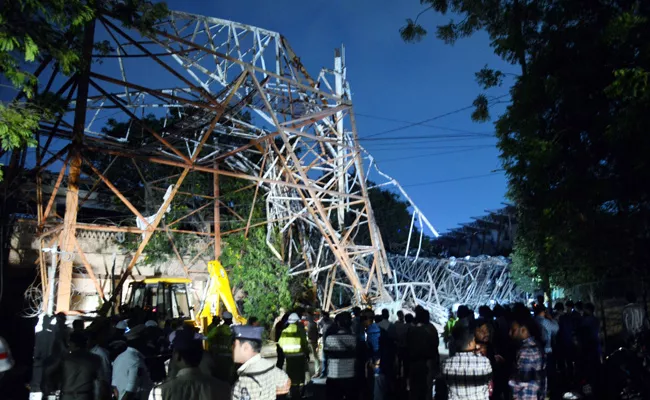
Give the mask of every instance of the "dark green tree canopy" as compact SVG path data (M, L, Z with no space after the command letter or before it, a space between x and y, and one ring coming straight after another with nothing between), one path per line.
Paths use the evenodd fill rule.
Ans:
M647 132L650 126L648 74L650 70L650 23L650 3L643 1L606 0L592 1L581 0L538 1L424 0L424 4L439 12L459 15L460 20L438 27L437 36L449 44L478 30L488 31L494 51L506 61L518 65L521 71L510 90L511 104L495 124L503 165L509 180L509 196L519 208L519 221L515 266L547 288L552 283L564 286L609 276L633 273L647 275L647 264L650 260L649 232L650 208L648 182L650 167L646 155L650 149ZM502 84L504 73L485 68L475 76L484 90ZM402 36L410 42L418 39L415 21L402 29ZM488 102L477 99L475 119L486 120Z
M10 0L2 3L0 11L0 72L5 83L16 91L14 100L0 103L0 145L4 151L36 145L34 134L40 122L52 119L67 106L63 100L53 93L47 92L47 87L39 86L38 75L49 65L66 75L73 75L82 66L81 46L84 27L99 14L107 14L121 21L123 25L145 32L151 28L155 22L169 14L165 3L141 0ZM111 50L107 41L95 42L95 50L101 53Z

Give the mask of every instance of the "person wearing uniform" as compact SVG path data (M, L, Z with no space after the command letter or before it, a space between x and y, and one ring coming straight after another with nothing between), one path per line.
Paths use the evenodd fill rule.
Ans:
M279 396L285 396L291 388L291 381L285 372L275 366L273 362L262 358L260 354L262 346L262 327L244 326L235 326L233 330L234 334L234 341L232 353L234 362L242 365L237 371L238 378L232 390L232 400L274 400Z
M308 366L309 354L309 346L306 334L299 317L296 313L292 313L289 317L287 321L289 325L283 330L278 343L282 350L286 358L286 371L292 382L292 397L299 396L300 389L305 382L306 367Z
M144 325L136 325L124 335L126 337L128 348L116 358L113 365L112 384L117 395L117 400L147 400L150 392L153 386L146 365L144 356L140 350L146 345L143 335L146 329Z
M101 364L99 357L91 353L87 349L87 339L83 333L78 331L70 334L69 341L70 352L66 354L45 368L45 375L48 382L51 382L51 389L60 388L60 400L94 400L95 398L104 399L108 398L109 391L106 382L100 378ZM99 389L96 396L95 384Z
M188 330L184 330L177 333L174 342L174 350L172 357L179 370L175 377L171 378L160 386L160 390L162 394L162 400L210 400L227 399L230 394L230 388L228 384L210 376L202 372L199 366L203 357L202 341L194 339L194 332Z
M213 328L208 332L207 339L210 352L214 359L216 368L215 373L215 377L220 380L231 383L234 374L233 367L234 365L232 355L232 333L231 328L233 315L229 312L225 311L222 315L223 323Z

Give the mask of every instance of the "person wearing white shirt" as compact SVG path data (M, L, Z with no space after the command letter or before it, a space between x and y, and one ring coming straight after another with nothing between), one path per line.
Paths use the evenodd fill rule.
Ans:
M110 388L112 377L112 367L108 350L102 345L105 344L105 331L101 331L99 328L93 329L89 328L87 331L89 336L89 344L91 353L99 357L100 361L99 379L105 382Z
M125 335L128 345L127 349L116 358L113 365L112 384L118 400L147 400L150 392L153 387L145 361L145 357L138 349L144 345L143 336L146 329L144 325L138 325L129 330Z
M637 303L636 295L632 292L627 292L626 297L628 304L623 308L622 315L623 338L627 342L631 342L639 333L648 328L648 320L646 317L645 309L641 304Z

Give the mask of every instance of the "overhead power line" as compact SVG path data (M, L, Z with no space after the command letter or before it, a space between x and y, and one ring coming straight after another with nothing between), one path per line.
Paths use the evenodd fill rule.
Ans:
M493 148L493 146L485 147L476 147L467 149L448 151L425 154L413 155L402 157L388 159L382 160L378 160L379 163L382 164L389 162L406 160L417 159L436 156L443 155L461 153L489 148L489 147Z
M436 125L426 124L420 124L420 126L442 130L446 131L463 133L478 134L482 134L483 132L470 131L462 129ZM406 120L384 117L361 113L355 113L355 116L366 117L364 118L372 119L403 123L408 124L412 124L416 122Z
M383 135L389 133L395 132L410 128L416 126L421 126L426 124L429 122L436 120L455 114L468 110L475 107L473 104L452 111L419 121L415 122L411 122L406 125L399 127L379 132L369 135L365 136L359 139L366 139L374 137ZM508 94L505 94L494 98L493 100L498 100L508 96Z
M471 140L481 138L493 138L496 136L492 133L488 133L484 134L459 134L453 135L449 134L435 135L402 136L387 137L377 138L358 138L365 143L370 142L387 141L391 141L414 140L414 139L421 140L428 140L449 139L453 139L449 141L466 140Z
M494 176L500 175L499 171L494 171L488 174L468 176L456 178L442 180L425 182L410 184L402 185L402 187L407 187L426 186L440 184L476 179Z
M491 148L495 148L495 144L469 145L442 145L424 146L411 143L396 144L392 145L386 143L377 144L381 147L374 147L370 149L371 153L383 152L388 151L415 150L445 149L451 148L460 149L478 148L480 147Z

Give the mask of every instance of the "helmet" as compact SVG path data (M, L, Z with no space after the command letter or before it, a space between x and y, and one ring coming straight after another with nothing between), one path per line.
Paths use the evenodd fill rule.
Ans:
M4 338L0 337L0 373L5 372L13 368L14 364L14 360L11 354L8 344Z
M292 324L297 322L301 319L300 318L297 313L292 313L288 318L287 322L290 324Z

